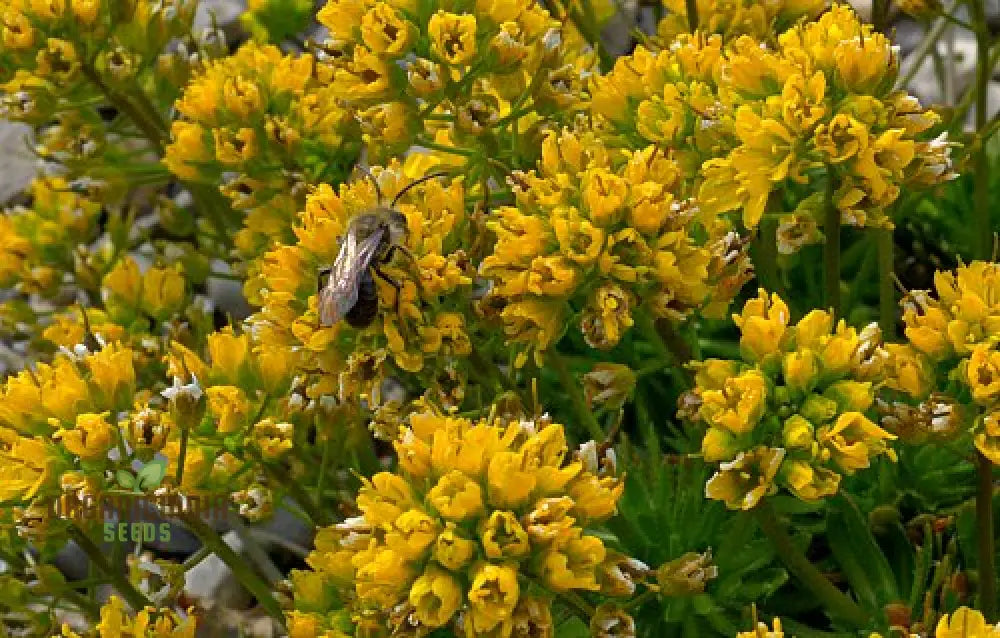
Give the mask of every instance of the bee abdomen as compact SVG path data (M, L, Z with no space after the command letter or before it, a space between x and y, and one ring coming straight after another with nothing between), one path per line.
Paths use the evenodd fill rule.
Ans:
M344 318L350 326L359 329L367 327L373 322L378 310L378 298L376 285L370 270L366 269L359 284L357 301L346 314Z

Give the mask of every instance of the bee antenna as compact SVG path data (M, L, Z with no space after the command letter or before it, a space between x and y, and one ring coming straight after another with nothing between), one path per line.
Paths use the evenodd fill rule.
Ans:
M438 171L424 176L411 182L397 193L393 199L390 208L394 208L399 200L410 190L414 187L422 183L438 177L447 176L449 173L445 171Z
M356 167L362 174L370 180L373 185L376 192L377 202L380 206L384 200L384 198L377 180L368 168L367 168L359 164Z

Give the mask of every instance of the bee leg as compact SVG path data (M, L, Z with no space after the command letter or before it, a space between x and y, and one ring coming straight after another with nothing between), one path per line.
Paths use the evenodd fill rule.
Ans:
M408 248L400 244L392 244L386 253L384 261L387 262L391 261L393 254L397 251L399 251L412 261L415 266L418 265L417 259Z
M402 285L384 272L377 266L372 266L372 272L393 287L396 291L394 309L397 315L399 315L402 290Z

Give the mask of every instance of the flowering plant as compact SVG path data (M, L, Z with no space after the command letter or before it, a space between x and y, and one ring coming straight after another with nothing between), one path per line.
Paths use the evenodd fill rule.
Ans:
M990 260L993 120L985 113L995 50L983 1L963 0L969 16L934 3L900 2L900 9L927 22L927 50L947 22L976 35L977 83L952 109L924 107L908 86L915 66L892 41L887 0L873 2L872 24L847 4L802 0L663 0L622 43L610 37L631 19L619 2L592 0L253 0L230 20L197 0L10 0L0 7L0 117L22 125L37 173L0 206L0 609L5 635L100 636L288 635L292 638L734 636L832 635L983 636L999 633L992 471L1000 461L1000 266ZM203 588L205 570L223 575L251 609ZM976 102L976 131L963 133L966 110Z

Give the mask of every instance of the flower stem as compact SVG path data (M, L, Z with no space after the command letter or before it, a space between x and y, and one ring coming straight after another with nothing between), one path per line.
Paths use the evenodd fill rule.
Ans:
M258 602L270 616L282 626L284 626L284 615L280 606L273 596L269 585L255 573L250 568L247 562L240 557L211 527L195 516L188 514L181 518L193 534L229 567L239 582L256 598Z
M604 432L593 413L587 405L585 398L580 389L580 381L573 377L569 370L565 360L560 354L553 349L546 353L546 359L550 361L571 401L578 416L586 427L590 435L596 441L604 441Z
M889 0L874 0L872 6L872 22L875 30L884 33L888 29L889 7Z
M692 34L698 29L699 23L699 17L698 13L697 0L685 0L685 7L689 26L689 30Z
M893 277L894 265L893 257L894 243L892 229L879 228L874 230L876 237L879 277L879 299L880 303L879 324L884 338L888 340L894 336L895 327L896 307L895 290Z
M831 614L841 618L858 627L867 626L869 619L868 614L855 602L831 583L806 557L802 551L797 547L779 520L777 514L772 505L765 500L758 505L754 511L760 527L776 549L779 557L788 569L822 604Z
M991 259L994 236L990 212L990 161L985 142L980 137L973 156L973 168L974 190L973 194L975 242L975 258L985 260ZM982 135L988 122L988 88L992 73L990 62L990 32L986 17L985 0L970 0L969 7L975 32L977 53L975 119L975 127L978 135Z
M777 264L777 245L776 241L777 219L770 217L763 217L759 223L757 235L754 242L754 267L761 286L772 292L777 292L779 283Z
M840 212L835 203L834 198L835 185L833 172L828 169L828 180L825 205L823 232L825 236L824 253L824 303L836 316L840 310L840 262L841 258L840 223Z
M989 623L997 620L997 579L995 561L995 546L993 516L993 463L981 453L976 451L977 481L976 504L978 587L978 607Z
M122 572L112 567L107 561L104 554L90 538L85 531L75 524L69 526L69 535L88 557L107 578L109 582L136 612L151 604L149 600L135 588Z

